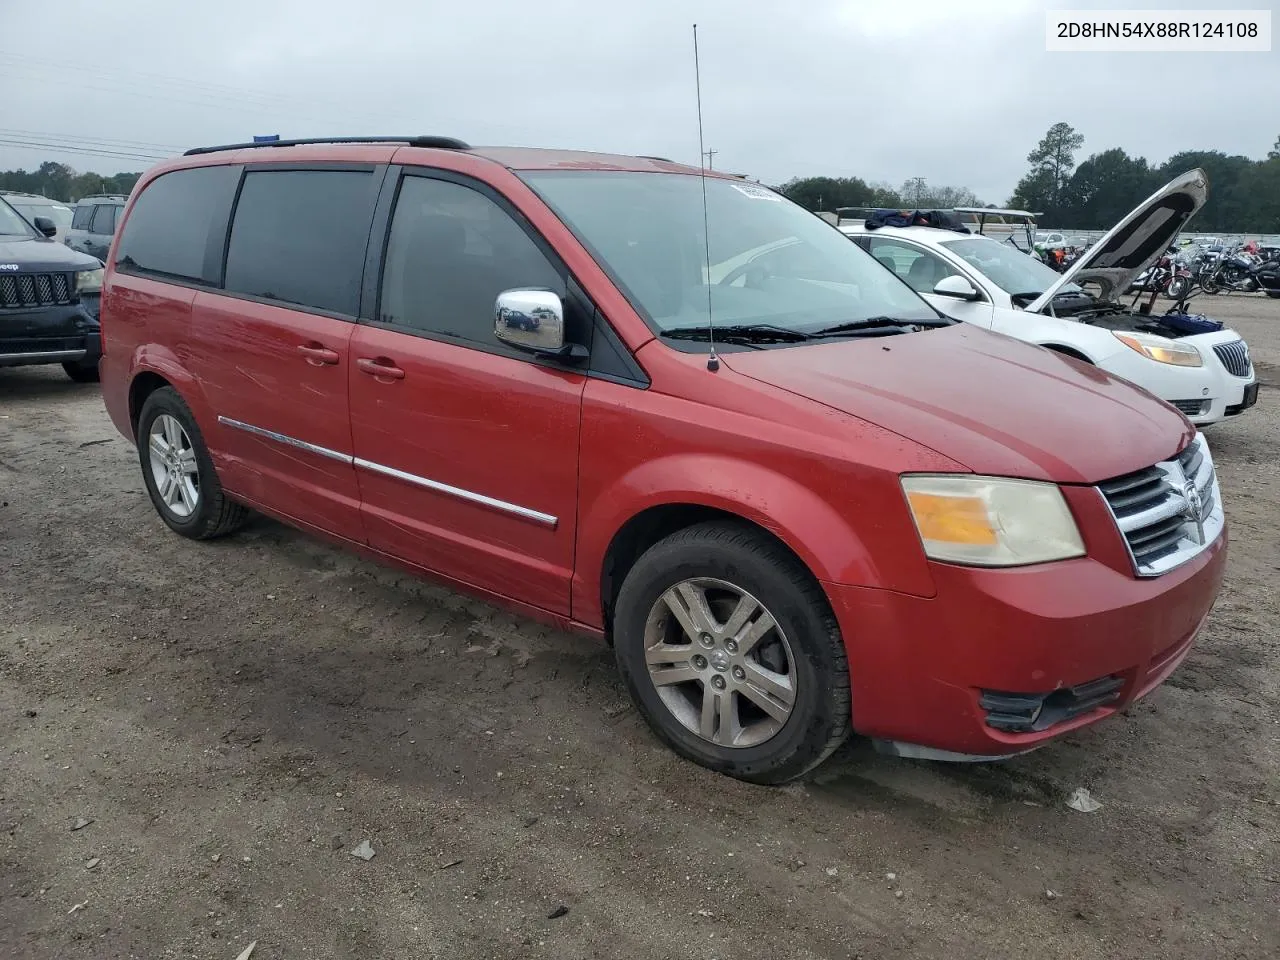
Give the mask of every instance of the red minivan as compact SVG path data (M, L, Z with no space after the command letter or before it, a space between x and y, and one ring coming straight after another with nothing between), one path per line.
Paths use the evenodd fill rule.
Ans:
M1134 385L1063 356L945 318L830 225L758 184L657 159L529 149L478 149L445 137L293 142L200 149L150 170L135 187L109 257L102 304L104 402L118 429L136 443L145 484L164 523L196 540L231 533L252 509L514 608L528 616L609 639L630 693L658 736L686 758L743 779L773 784L804 774L855 730L895 755L964 760L1010 757L1118 711L1162 682L1184 658L1219 593L1227 553L1224 514L1207 444L1177 411Z

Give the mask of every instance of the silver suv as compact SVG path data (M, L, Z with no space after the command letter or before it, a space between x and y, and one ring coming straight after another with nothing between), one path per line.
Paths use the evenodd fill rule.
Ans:
M96 195L82 198L76 203L70 231L66 243L74 249L91 255L105 262L115 232L117 223L126 203L127 197L120 195Z

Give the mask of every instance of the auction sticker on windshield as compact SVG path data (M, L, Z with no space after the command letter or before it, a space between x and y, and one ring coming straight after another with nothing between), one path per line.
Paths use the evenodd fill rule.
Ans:
M735 189L749 198L769 200L777 202L781 201L782 197L773 192L763 188L750 185L732 184Z
M1268 10L1146 10L1051 10L1046 15L1046 50L1053 52L1271 52L1272 11Z

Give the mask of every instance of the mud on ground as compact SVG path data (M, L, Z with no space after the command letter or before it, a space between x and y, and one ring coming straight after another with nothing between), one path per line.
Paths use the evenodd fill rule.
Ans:
M344 554L266 520L225 541L195 545L166 531L147 500L133 452L108 423L96 387L72 385L57 368L0 371L0 958L234 958L255 939L254 960L285 958L941 958L1259 958L1280 956L1280 649L1276 637L1280 554L1280 302L1232 295L1207 304L1248 336L1265 386L1259 408L1207 433L1218 461L1233 539L1226 589L1200 643L1171 681L1129 713L1013 763L963 767L884 759L855 744L806 784L773 790L739 784L676 759L656 742L627 703L607 650ZM1063 799L1083 785L1105 804L1092 815L1068 810ZM367 839L377 854L367 862L348 852Z

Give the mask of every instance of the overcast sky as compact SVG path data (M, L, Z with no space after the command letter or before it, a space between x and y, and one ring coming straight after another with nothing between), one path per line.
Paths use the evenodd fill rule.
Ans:
M1003 203L1026 168L1025 156L1054 121L1067 121L1087 138L1079 158L1117 145L1159 164L1181 148L1219 149L1260 159L1280 134L1280 52L1241 54L1081 54L1044 51L1046 8L1275 8L1275 0L1073 0L647 0L637 5L565 0L216 0L60 0L56 5L0 0L1 141L50 142L49 136L93 142L89 149L151 154L275 133L285 136L444 133L478 144L516 144L655 154L696 164L698 153L690 24L699 22L706 145L718 151L713 165L775 184L794 176L826 174L899 184L909 176L973 188L985 202ZM0 169L33 168L47 158L103 173L144 169L148 160L24 148L0 141Z

